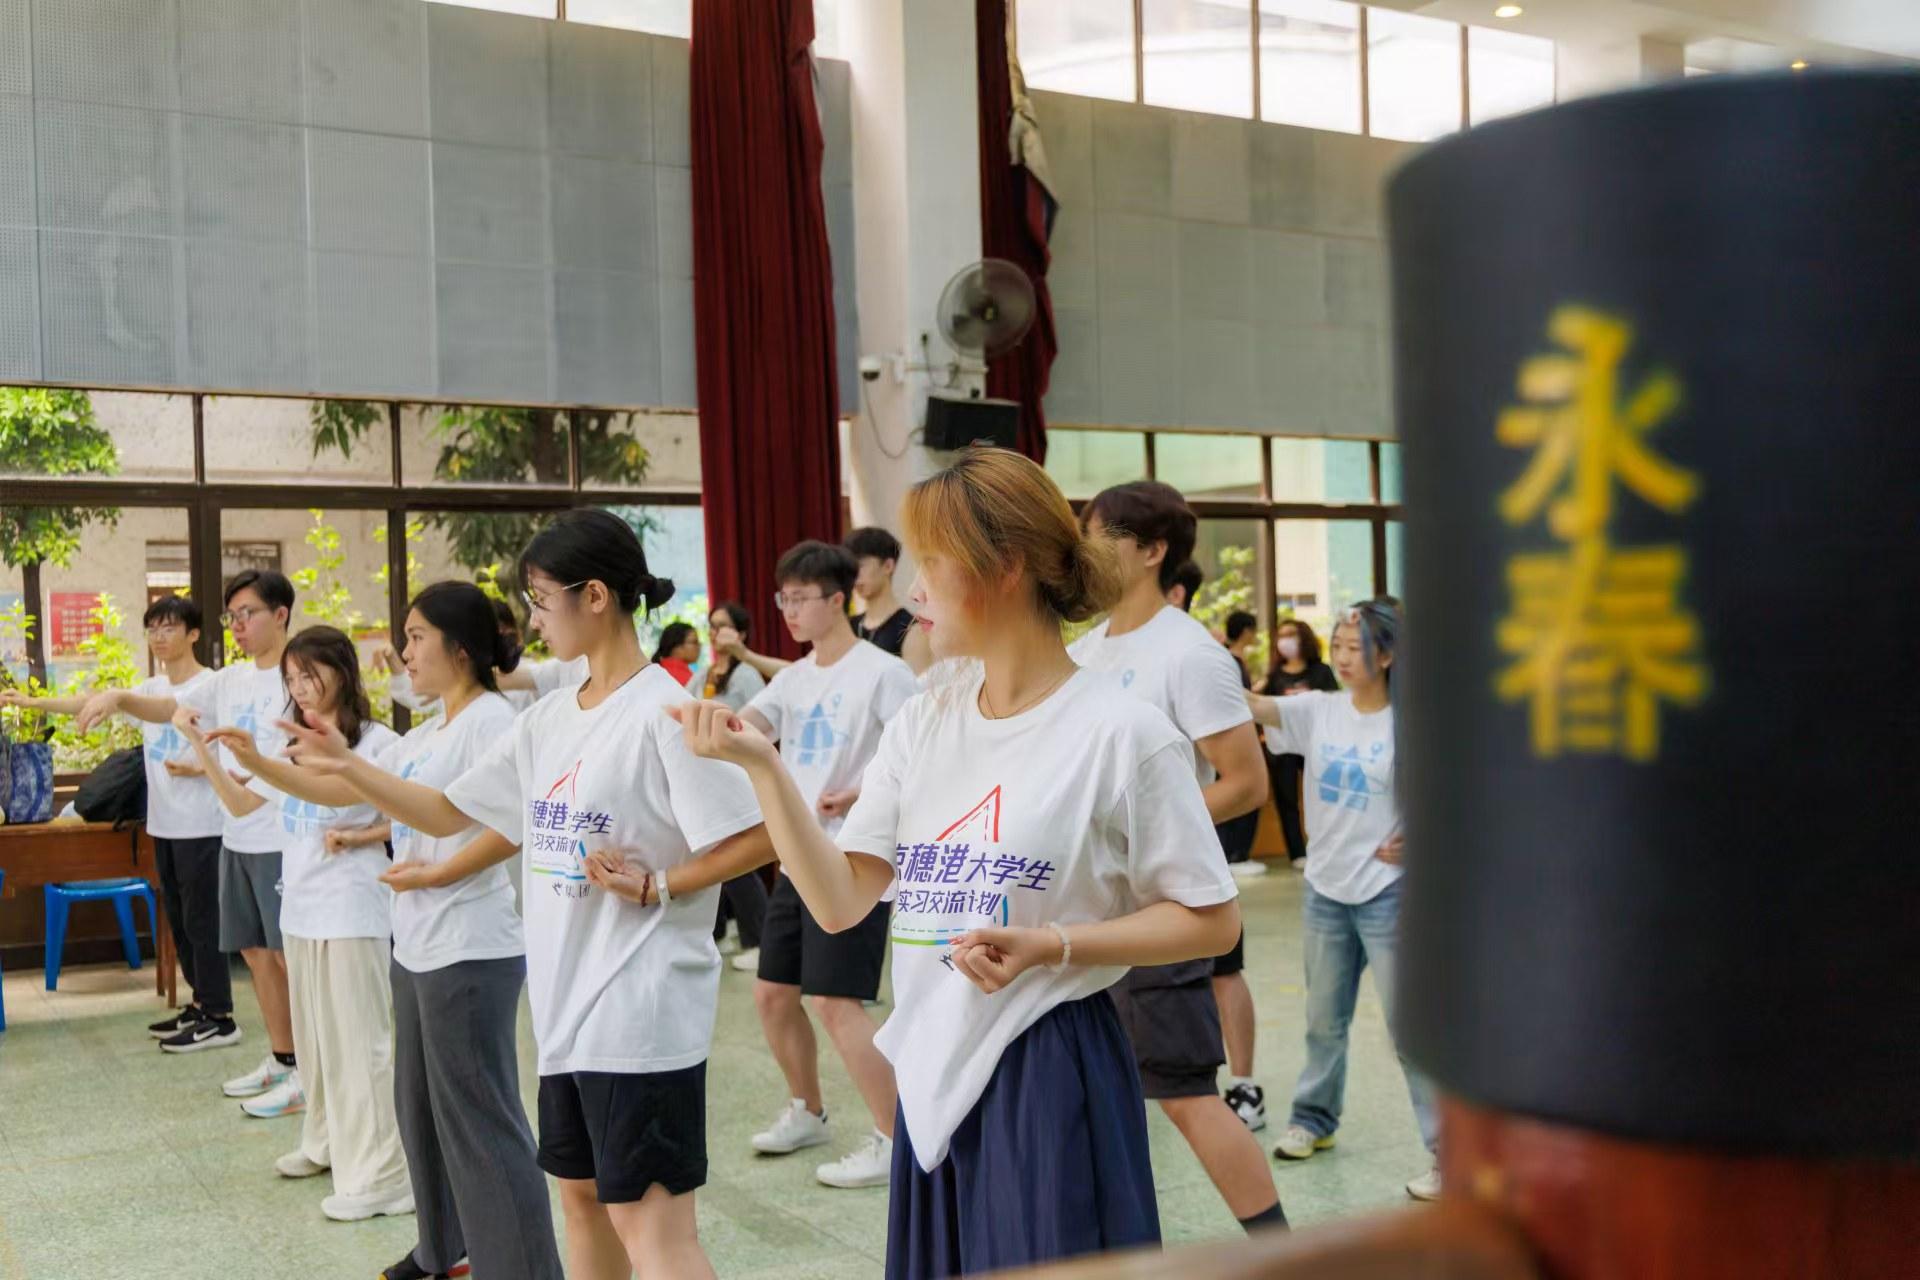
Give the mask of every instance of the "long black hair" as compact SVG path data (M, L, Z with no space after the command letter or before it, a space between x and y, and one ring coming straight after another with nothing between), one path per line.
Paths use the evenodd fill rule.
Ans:
M357 746L367 725L373 722L369 700L360 673L359 657L351 638L338 629L322 625L303 630L290 638L281 658L282 680L295 664L311 678L322 670L330 671L335 677L334 709L340 731L350 746ZM299 705L289 698L289 717L303 727L312 728Z
M672 597L676 588L671 580L649 574L645 552L638 536L627 522L602 509L580 508L559 513L529 541L518 562L519 576L524 589L530 571L536 568L573 590L590 580L603 583L627 613L660 607Z
M695 628L689 623L678 621L668 624L663 630L651 659L657 662L671 655L674 650L684 643L689 636L695 634Z
M711 611L725 615L744 642L750 633L752 622L751 615L744 605L737 601L727 601ZM734 673L741 664L736 660L729 658L725 667L717 670L710 669L709 681L715 696L725 691ZM715 653L713 666L717 668L720 654Z
M434 583L421 590L410 603L410 611L415 611L440 632L450 653L464 653L475 680L488 692L498 692L495 670L510 671L518 665L521 649L516 637L502 630L495 604L477 586L461 581L448 580Z

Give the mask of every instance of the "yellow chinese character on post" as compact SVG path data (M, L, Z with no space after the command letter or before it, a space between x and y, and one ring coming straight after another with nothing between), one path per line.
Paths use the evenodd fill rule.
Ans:
M1621 755L1635 761L1652 761L1659 753L1659 702L1694 706L1707 694L1709 670L1698 658L1700 627L1678 602L1687 571L1686 551L1676 544L1617 549L1609 537L1618 485L1669 516L1683 512L1698 496L1698 478L1651 453L1643 438L1678 408L1682 388L1671 372L1655 371L1629 389L1622 386L1622 365L1634 339L1628 323L1590 308L1568 305L1555 310L1547 329L1560 350L1527 358L1516 381L1522 402L1502 411L1495 432L1501 445L1535 450L1527 468L1497 502L1501 519L1518 527L1544 515L1547 530L1566 550L1515 555L1506 567L1512 607L1496 629L1497 645L1515 660L1494 679L1502 701L1529 700L1532 750L1545 759L1570 751Z

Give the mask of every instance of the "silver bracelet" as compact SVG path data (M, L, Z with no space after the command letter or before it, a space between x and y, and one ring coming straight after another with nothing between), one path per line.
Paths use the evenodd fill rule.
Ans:
M1062 945L1063 953L1059 962L1047 967L1055 971L1064 970L1071 961L1072 947L1071 940L1064 927L1056 921L1050 921L1048 925L1058 936Z

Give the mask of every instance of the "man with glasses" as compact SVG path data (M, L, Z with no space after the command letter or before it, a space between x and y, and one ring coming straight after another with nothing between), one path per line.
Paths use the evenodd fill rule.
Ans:
M141 722L146 780L146 829L153 842L162 896L181 969L193 994L185 1009L147 1028L166 1052L185 1053L237 1043L242 1035L233 1018L230 966L219 940L219 880L223 809L183 739L169 721ZM92 701L99 708L121 708L130 698L169 702L204 692L216 674L199 663L194 648L201 635L202 617L199 606L186 596L167 594L151 602L143 617L149 651L158 673L131 690L109 690L87 697L31 699L12 691L0 696L0 703L34 706L56 714L82 715Z
M885 1185L890 1178L897 1095L891 1066L874 1045L875 1027L862 1002L876 999L888 945L890 905L883 900L859 925L837 934L822 930L783 873L769 898L762 930L755 1001L767 1040L786 1079L791 1101L768 1129L753 1136L753 1146L763 1154L784 1154L825 1143L829 1138L817 1063L817 1042L802 997L824 1025L871 1114L872 1131L846 1156L815 1169L820 1182L841 1188ZM906 663L855 635L846 607L857 573L854 557L843 547L810 540L794 546L778 562L776 604L795 640L812 648L805 657L779 671L739 715L779 745L781 758L828 835L836 834L855 799L886 722L918 689Z
M249 1115L267 1119L304 1110L305 1100L294 1058L284 952L280 928L281 866L285 839L278 803L267 804L242 817L222 814L219 863L219 945L223 952L239 951L248 964L271 1050L255 1070L223 1084L226 1096L243 1099L242 1108ZM252 735L263 755L278 754L286 740L275 726L290 710L281 668L295 596L290 580L275 570L249 570L237 574L226 586L222 619L245 658L230 653L225 666L192 693L107 691L90 700L77 722L83 729L117 711L147 723L170 724L179 705L189 706L213 724L240 728ZM196 1027L184 1027L172 1037L177 1053L204 1046L192 1040ZM222 760L231 771L238 764L223 748Z

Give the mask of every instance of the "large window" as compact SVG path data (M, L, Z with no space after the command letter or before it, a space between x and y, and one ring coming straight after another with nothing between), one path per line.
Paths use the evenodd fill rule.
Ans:
M1370 134L1386 138L1418 142L1438 138L1461 127L1463 94L1460 26L1443 20L1385 9L1370 9L1368 15L1368 95Z
M1152 105L1245 117L1251 114L1253 98L1252 25L1249 0L1141 0L1143 100Z
M1016 5L1016 38L1021 66L1030 87L1086 96L1131 101L1138 100L1133 0L1048 0L1040 4L1030 1Z
M1358 6L1334 0L1259 0L1259 54L1260 116L1264 121L1353 133L1361 132L1360 13Z
M6 458L8 500L0 510L0 662L11 677L60 688L126 667L147 674L140 615L157 593L186 591L217 618L222 583L243 568L278 568L297 582L296 628L324 623L345 629L365 647L391 637L406 598L426 582L448 577L487 582L506 571L544 514L586 502L619 508L645 533L657 567L682 587L671 608L698 608L705 593L697 419L693 415L613 409L453 405L0 387L0 457ZM204 658L218 662L225 646L220 627L210 623L201 637ZM85 767L93 762L73 746L60 753L62 767Z
M1468 49L1469 119L1474 124L1551 104L1554 100L1556 84L1554 44L1549 40L1513 32L1474 27L1468 29Z
M1192 612L1210 627L1221 631L1230 612L1243 609L1254 614L1261 629L1255 665L1260 666L1279 620L1298 616L1322 631L1342 605L1402 589L1399 454L1396 442L1197 432L1092 430L1057 424L1049 429L1047 469L1069 498L1081 503L1109 485L1151 477L1180 489L1200 520L1194 556L1207 578Z
M1503 29L1468 27L1444 19L1337 0L1028 0L1017 7L1017 50L1030 88L1410 141L1431 140L1475 122L1551 103L1555 90L1553 41Z

